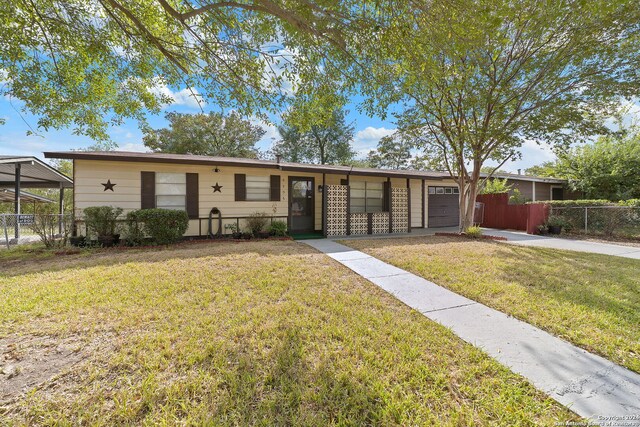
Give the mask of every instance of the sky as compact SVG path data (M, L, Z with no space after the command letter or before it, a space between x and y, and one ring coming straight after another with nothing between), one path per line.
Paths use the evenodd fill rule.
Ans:
M73 134L73 128L45 131L37 128L37 117L22 111L23 103L5 96L0 98L0 118L4 119L5 124L0 126L0 155L22 155L43 158L43 151L58 151L85 148L94 144L90 138ZM347 122L353 123L355 130L353 147L359 158L365 157L369 150L375 149L380 138L392 134L396 128L391 117L384 120L378 117L372 117L359 113L354 102L347 106L348 113ZM162 91L174 99L172 104L166 106L160 115L148 115L149 124L154 128L166 127L167 122L164 118L165 112L174 111L185 113L199 113L200 109L197 102L191 97L186 89L172 89L165 87ZM118 150L143 152L148 151L142 142L142 133L138 128L137 121L127 121L120 125L109 127L109 133L112 139L118 146ZM522 149L522 159L505 164L502 169L512 172L555 159L554 155L549 146L540 146L534 143L525 143ZM267 151L279 137L277 130L273 124L260 123L267 132L257 145L260 150ZM205 111L211 110L210 106L205 106ZM31 130L33 135L26 134Z

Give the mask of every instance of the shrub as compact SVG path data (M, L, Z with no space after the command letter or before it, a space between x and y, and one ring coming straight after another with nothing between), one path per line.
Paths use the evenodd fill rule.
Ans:
M640 199L630 199L628 200L621 201L618 203L620 206L639 207L640 207Z
M564 227L566 228L568 224L565 218L561 216L557 215L551 215L547 220L546 224L553 227L557 226Z
M239 230L237 224L235 223L227 223L229 224L225 224L224 229L229 231L230 234L234 234L238 233Z
M174 243L181 239L188 227L188 214L184 211L155 208L153 209L143 209L130 212L126 217L132 222L138 223L135 227L145 235L150 236L156 244L169 244ZM131 229L136 233L135 228ZM133 237L140 237L138 235Z
M496 194L507 193L512 187L512 185L509 185L506 178L502 179L497 178L493 178L486 181L484 187L481 189L480 194Z
M287 224L285 221L277 220L271 223L269 227L269 233L274 236L283 237L287 235Z
M552 207L579 207L602 206L613 205L615 204L607 200L601 199L584 199L582 200L552 200L540 202L541 201L533 202L531 203L543 203L548 205Z
M140 223L138 217L138 210L134 211L130 211L126 216L127 231L126 236L126 244L130 246L138 246L143 244L145 238L145 234L143 228L143 224Z
M517 189L512 190L512 193L509 198L509 203L512 204L524 204L528 201L525 196L522 195L519 189L515 188Z
M48 248L64 247L67 243L68 236L72 226L72 219L71 215L67 214L60 215L50 206L45 205L39 209L34 213L34 221L30 228L39 236L42 243Z
M122 212L122 208L117 208L110 206L95 206L85 208L83 211L86 224L88 230L94 233L99 237L110 236L114 237L118 218Z
M268 222L268 217L266 213L260 212L255 212L248 217L246 221L248 230L253 236L257 236L259 232L263 231L266 227Z
M468 237L477 239L478 238L482 237L483 233L482 229L480 227L476 226L470 226L472 227L468 227L465 231L465 235Z

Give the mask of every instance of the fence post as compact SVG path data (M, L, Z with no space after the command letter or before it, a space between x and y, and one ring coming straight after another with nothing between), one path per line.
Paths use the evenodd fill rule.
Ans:
M11 249L10 248L8 237L7 222L6 215L2 215L3 219L3 223L5 239L7 249Z
M585 206L584 221L584 229L585 233L588 233L588 207Z

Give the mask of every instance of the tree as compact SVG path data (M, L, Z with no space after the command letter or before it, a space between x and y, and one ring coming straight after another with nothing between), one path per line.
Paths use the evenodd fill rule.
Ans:
M556 167L556 162L552 161L546 161L539 165L536 165L529 168L525 169L525 175L544 177L561 177Z
M401 132L397 132L392 135L386 136L379 140L376 150L371 150L368 154L366 161L369 167L387 169L405 169L417 170L440 169L441 165L435 159L431 159L427 156L421 155L415 152L417 146L415 142L409 138L406 138Z
M169 123L169 128L155 129L145 128L143 140L145 145L154 151L171 153L234 157L258 158L258 151L255 145L266 132L262 127L242 119L238 113L234 112L225 117L222 113L196 114L185 114L170 112L165 116Z
M639 92L640 74L633 72L640 66L640 8L632 0L543 2L500 0L471 0L462 2L401 3L395 12L380 18L379 30L362 41L361 49L373 75L361 82L368 95L363 107L369 112L384 112L394 103L402 102L405 108L399 115L399 127L422 142L431 156L442 159L447 170L460 186L460 229L472 225L475 198L482 181L480 171L485 162L494 161L498 169L509 160L520 157L519 150L525 140L550 141L559 147L607 131L603 121L619 103L621 97L628 98Z
M346 112L342 110L334 110L328 120L311 125L305 131L302 125L298 125L294 118L298 116L294 114L285 116L283 123L278 129L282 138L275 143L272 152L287 161L302 162L321 164L347 164L352 160L355 154L350 146L354 135L354 126L346 123Z
M509 185L506 178L502 179L497 178L493 178L488 180L484 181L484 185L479 191L480 194L495 194L508 193L512 189L512 185Z
M491 174L495 174L508 173L507 171L500 169L499 169L494 166L490 166L486 165L481 167L481 173Z
M0 32L0 77L3 95L23 102L24 110L39 116L37 127L43 129L73 126L75 131L97 140L108 140L107 126L131 117L144 123L146 112L159 113L164 105L172 101L171 88L184 88L185 94L200 102L209 101L224 107L236 107L246 115L280 110L292 91L303 94L306 83L313 82L316 71L332 69L332 58L346 53L347 31L364 12L355 1L327 2L308 1L258 0L243 2L174 0L30 0L0 2L0 26L9 30Z
M371 150L368 155L367 159L371 167L389 169L409 169L411 165L412 155L411 151L414 147L414 143L410 140L403 138L397 134L382 137L377 146L376 150Z
M583 192L587 198L596 199L606 199L615 201L640 198L640 133L637 129L634 133L625 134L618 136L604 136L597 139L595 143L576 147L559 156L555 169L559 175L568 179L570 187L574 190Z

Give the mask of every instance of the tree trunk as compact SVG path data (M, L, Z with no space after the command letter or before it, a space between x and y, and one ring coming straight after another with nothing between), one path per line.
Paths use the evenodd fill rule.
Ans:
M462 234L468 227L474 226L474 219L476 198L478 192L477 188L479 179L479 174L473 173L472 174L471 178L467 183L463 176L459 177L458 182L460 188L459 205L460 203L459 210L460 215L459 222L459 230Z

